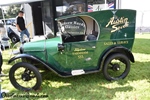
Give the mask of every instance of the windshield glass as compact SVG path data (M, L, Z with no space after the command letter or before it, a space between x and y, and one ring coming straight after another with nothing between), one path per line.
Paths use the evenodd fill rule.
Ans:
M79 17L75 17L71 18L68 18L60 21L59 24L60 30L63 34L68 33L74 36L75 35L85 35L86 27L86 25L84 21Z

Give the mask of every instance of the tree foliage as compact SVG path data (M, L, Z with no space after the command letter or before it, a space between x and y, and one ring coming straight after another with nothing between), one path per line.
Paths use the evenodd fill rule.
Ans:
M7 11L6 16L6 17L10 18L11 17L16 17L20 9L21 4L20 6L20 4L16 5L12 5L8 6L6 13Z
M11 18L16 17L20 9L21 5L19 4L17 5L12 5L5 7L5 11L3 8L3 11L5 18ZM3 19L2 10L0 7L0 19Z

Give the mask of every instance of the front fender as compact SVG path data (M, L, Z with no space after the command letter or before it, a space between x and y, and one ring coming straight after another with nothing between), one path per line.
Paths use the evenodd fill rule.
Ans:
M34 56L27 54L20 54L16 56L15 56L8 61L8 64L12 62L17 59L22 58L29 58L35 60L39 62L40 62L42 61L38 58Z
M34 56L27 54L20 54L16 56L15 56L8 61L8 64L16 60L17 59L21 58L25 58L33 60L38 62L42 64L47 68L51 70L54 70L52 66L41 59L35 56Z
M54 72L60 76L64 77L71 76L71 73L69 72L62 72L60 71L50 64L35 56L34 56L27 54L20 54L16 56L15 56L8 61L8 63L10 63L17 59L22 58L28 58L36 61L44 65L45 67Z

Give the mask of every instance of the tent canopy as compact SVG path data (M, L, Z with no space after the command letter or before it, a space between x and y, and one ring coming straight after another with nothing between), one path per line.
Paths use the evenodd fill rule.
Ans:
M2 0L4 1L1 0L0 5L1 6L6 6L16 4L20 4L34 2L43 1L45 0Z

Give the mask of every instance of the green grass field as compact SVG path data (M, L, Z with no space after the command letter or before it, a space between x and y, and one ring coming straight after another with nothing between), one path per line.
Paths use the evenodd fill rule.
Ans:
M16 90L11 84L8 77L2 77L1 88L5 89L10 91L5 95L11 97L7 98L5 96L4 100L6 99L17 100L150 100L150 34L146 34L140 35L141 34L136 34L136 38L134 44L132 52L133 52L135 59L135 63L131 63L131 69L129 74L125 79L113 82L110 82L106 80L101 72L93 74L78 76L68 78L64 78L60 77L52 72L48 72L48 71L42 74L43 76L43 82L40 90L38 91L24 92ZM10 58L10 50L7 50L3 52L4 65L3 63L3 72L8 75L9 70L12 65L8 65L7 62ZM49 96L44 98L40 97L14 97L17 96L27 95L29 94L31 96L36 96L47 95Z

